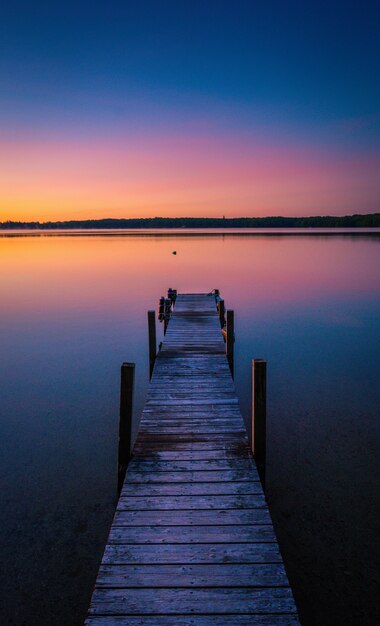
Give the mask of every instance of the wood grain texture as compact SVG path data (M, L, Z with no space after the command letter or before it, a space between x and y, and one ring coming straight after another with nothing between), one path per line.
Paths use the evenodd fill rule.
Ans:
M204 564L182 565L102 565L99 571L98 586L103 588L152 587L209 587L211 580L214 587L245 587L259 586L270 587L287 586L287 579L284 566L280 564L220 564L214 565Z
M294 603L291 591L288 587L276 588L258 588L254 587L233 588L229 587L221 588L207 588L199 587L195 589L187 588L161 588L158 594L157 589L135 588L120 588L112 589L96 588L92 600L92 612L103 614L125 614L127 605L129 614L145 615L175 614L179 613L188 614L206 613L217 614L228 614L233 613L242 614L263 613L267 612L276 613L288 613L292 611Z
M215 297L207 294L178 294L161 349L157 354L136 441L99 571L86 626L259 626L295 626L299 623L293 598L274 532L268 508L248 441L226 354Z
M177 615L173 616L169 615L139 616L132 615L124 616L114 616L98 615L93 617L89 617L86 621L86 626L189 626L299 626L299 622L296 615L288 614L276 615L272 614L262 615L230 615L224 616L202 615L198 614L196 617L181 615Z
M271 519L268 510L265 506L264 508L248 509L243 510L239 509L177 510L175 516L171 510L151 511L147 510L129 511L117 510L114 519L114 526L137 526L154 525L158 527L162 525L214 525L233 524L237 525L252 524L271 524Z

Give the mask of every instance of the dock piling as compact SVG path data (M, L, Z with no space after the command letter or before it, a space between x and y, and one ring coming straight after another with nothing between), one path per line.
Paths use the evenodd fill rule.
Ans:
M221 326L221 328L223 328L225 324L225 311L224 300L222 299L220 299L217 304L218 314L219 312L219 318Z
M171 306L172 302L171 299L167 298L166 300L165 298L164 313L164 334L166 334L167 328L169 323L171 311Z
M234 377L234 310L227 310L226 338L226 353L231 372L232 377Z
M150 380L152 376L157 351L156 346L156 335L155 312L153 309L148 312L148 323L149 345L149 358L150 376Z
M252 451L254 455L260 479L265 490L266 456L266 382L267 362L263 359L252 359L252 433L251 437L252 447Z
M164 317L165 302L165 298L163 296L159 299L158 312L158 319L161 323L163 321Z
M167 294L168 300L169 298L173 307L174 307L177 295L177 290L175 289L169 288L168 291L168 296Z
M118 463L118 492L120 493L125 478L126 472L131 456L132 432L132 417L133 395L135 363L123 363L121 367L120 405L119 436Z

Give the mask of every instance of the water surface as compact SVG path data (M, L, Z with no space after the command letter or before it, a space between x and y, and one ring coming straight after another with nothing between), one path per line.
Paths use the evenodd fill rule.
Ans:
M181 232L108 233L5 233L0 238L0 364L1 372L0 473L2 500L0 519L2 565L0 623L9 624L76 626L82 624L112 518L115 502L119 377L120 363L125 360L136 362L135 419L143 406L148 374L146 313L171 286L181 291L206 291L219 288L228 308L235 309L235 379L243 414L249 420L251 357L262 357L268 360L268 454L267 493L275 527L304 626L375 624L379 562L376 556L378 511L376 475L379 453L380 234L315 232L193 233Z

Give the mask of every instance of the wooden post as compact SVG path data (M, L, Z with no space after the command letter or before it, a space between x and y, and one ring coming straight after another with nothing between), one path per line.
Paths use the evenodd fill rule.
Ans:
M162 322L164 318L165 299L163 296L159 299L158 312L158 318L160 322Z
M226 332L227 336L226 339L226 353L230 368L232 377L234 376L234 310L227 310L227 319Z
M219 317L221 326L221 328L223 328L225 324L225 311L224 300L222 299L220 299L217 306L218 308Z
M265 489L266 455L266 378L267 364L265 360L261 359L253 359L252 364L252 451L254 455L259 475L264 489Z
M165 299L164 318L164 334L166 334L167 329L170 318L171 308L171 300L169 299Z
M120 407L119 434L118 463L118 491L120 494L125 477L127 468L131 455L132 433L132 411L135 363L123 363L121 367Z
M151 310L148 313L148 324L149 346L149 357L150 375L150 379L151 379L155 362L157 349L156 348L156 332L155 315L155 311Z
M174 307L175 302L177 297L177 290L170 288L168 290L168 300L169 298L173 307Z

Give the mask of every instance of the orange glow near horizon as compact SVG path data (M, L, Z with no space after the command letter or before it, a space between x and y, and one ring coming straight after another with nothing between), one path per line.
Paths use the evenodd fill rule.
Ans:
M14 319L27 313L30 321L54 314L59 317L78 314L97 315L100 311L106 316L113 314L125 315L126 310L140 311L150 307L172 284L181 292L202 291L209 292L216 284L230 302L239 301L242 309L252 303L252 291L242 289L242 285L254 285L255 292L254 311L268 308L297 307L301 302L318 303L321 297L330 294L336 298L355 293L358 297L371 294L378 279L368 268L375 268L378 257L378 242L357 240L354 246L347 246L347 239L335 238L333 246L325 237L270 236L241 237L225 236L214 237L163 235L157 236L89 235L79 236L0 237L0 284L2 295L0 311L4 319ZM221 276L220 258L230 259ZM173 249L177 250L177 256L170 254Z
M256 142L239 137L203 136L186 135L176 136L147 136L128 138L90 139L81 141L29 139L2 142L0 156L0 221L56 220L142 217L209 216L236 216L343 214L375 211L379 191L377 174L380 164L375 157L346 157L330 153L327 149L265 144L263 140Z

